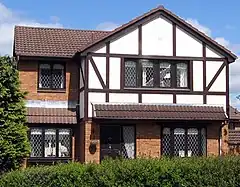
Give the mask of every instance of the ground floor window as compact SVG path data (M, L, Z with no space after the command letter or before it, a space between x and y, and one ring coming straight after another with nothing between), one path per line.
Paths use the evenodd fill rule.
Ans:
M168 156L191 157L192 156L201 156L206 154L206 132L205 128L173 128L165 127L164 129L163 127L162 140L162 154Z
M54 128L30 128L30 135L31 153L30 157L41 157L46 158L65 157L70 157L71 155L71 129L63 128L64 129Z

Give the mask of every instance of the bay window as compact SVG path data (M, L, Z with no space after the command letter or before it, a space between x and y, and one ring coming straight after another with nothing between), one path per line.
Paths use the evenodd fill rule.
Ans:
M176 88L174 89L183 88L189 88L189 62L187 61L162 60L135 59L126 59L125 62L124 72L125 82L125 87L129 87L136 88L140 87L169 88Z

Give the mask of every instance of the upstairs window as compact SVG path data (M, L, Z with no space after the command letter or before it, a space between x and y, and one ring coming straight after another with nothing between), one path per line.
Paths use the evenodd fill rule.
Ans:
M139 87L145 87L152 88L150 87L159 88L185 88L185 89L189 88L189 62L185 61L178 61L156 60L152 60L142 59L140 60L136 59L134 60L126 60L125 63L125 87L130 87L134 88Z
M55 64L51 64L43 63L39 65L39 83L38 85L39 89L54 89L52 90L60 89L64 89L65 87L65 66L62 64L57 63Z

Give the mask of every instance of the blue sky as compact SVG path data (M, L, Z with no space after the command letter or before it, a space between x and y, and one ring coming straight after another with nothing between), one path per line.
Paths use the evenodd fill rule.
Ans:
M118 0L120 1L109 0L56 0L0 0L0 36L5 36L0 38L0 53L11 53L12 43L12 36L7 36L9 32L12 32L13 26L17 24L22 25L44 26L51 27L60 27L82 29L103 29L108 30L125 23L159 5L163 5L163 6L192 24L196 27L204 32L223 45L232 50L235 54L240 55L240 36L239 32L240 28L240 10L239 12L240 0L234 0L229 1L221 0ZM240 107L240 101L235 100L236 95L240 94L240 66L240 59L239 61L230 66L231 74L231 79L232 104Z

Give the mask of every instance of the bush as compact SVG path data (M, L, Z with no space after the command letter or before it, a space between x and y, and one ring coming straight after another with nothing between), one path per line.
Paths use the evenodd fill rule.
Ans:
M19 186L24 187L38 187L42 186L47 187L82 187L80 186L89 187L139 187L156 187L160 186L169 187L184 187L195 186L199 187L203 186L222 187L232 187L239 186L240 182L240 158L236 157L228 157L224 158L180 158L169 159L165 158L159 159L146 159L124 160L107 160L98 165L99 164L90 164L82 165L78 163L62 164L54 166L44 166L28 168L23 171L16 171L3 175L0 181L0 187L15 187Z
M27 127L25 126L26 118L26 110L24 100L24 96L25 94L20 91L20 84L17 70L14 64L14 60L9 57L0 57L0 126L0 174L3 172L19 168L21 164L23 159L29 155L30 151L30 145L28 141L27 132Z

